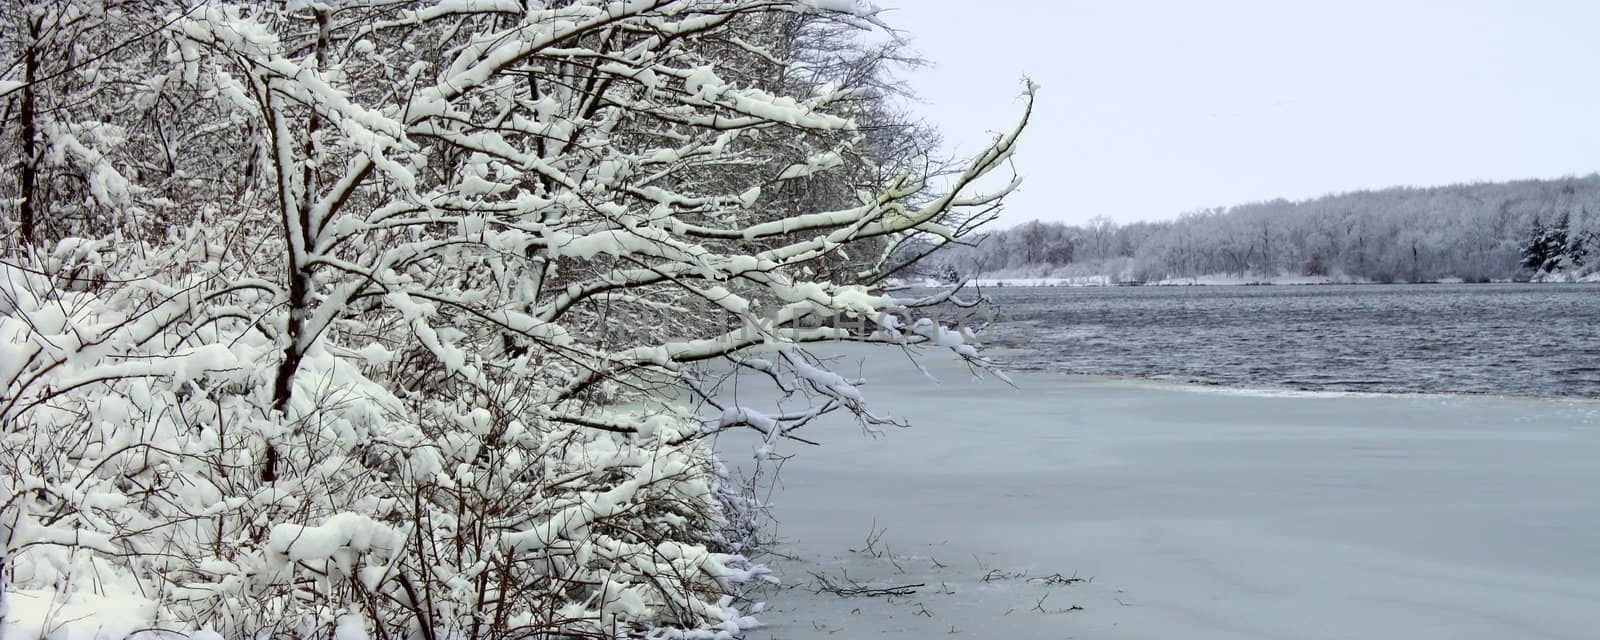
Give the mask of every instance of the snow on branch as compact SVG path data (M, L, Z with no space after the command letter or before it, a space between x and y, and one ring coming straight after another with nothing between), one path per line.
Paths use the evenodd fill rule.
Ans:
M871 406L865 385L805 347L840 340L945 354L987 368L972 333L913 316L913 308L950 298L897 299L881 287L898 266L883 258L910 237L958 241L1017 184L1006 171L1033 104L1030 86L1021 118L939 187L918 140L884 140L891 115L873 76L896 53L851 42L852 31L878 27L877 10L862 3L804 0L655 0L544 2L386 0L382 2L207 3L121 10L77 34L85 43L121 43L128 33L149 33L80 75L41 66L36 125L0 145L37 144L0 182L7 201L39 202L39 233L13 234L0 249L0 543L9 587L61 598L87 590L147 599L150 629L327 637L349 633L430 637L728 637L755 623L736 594L773 578L742 555L756 543L750 521L762 507L716 458L709 436L735 429L757 433L769 455L788 442L815 443L821 416L843 411L870 431L905 424ZM718 366L752 374L786 399L782 410L717 395ZM21 28L0 33L8 60L66 44L27 28L29 14L2 14ZM64 0L48 11L90 11L97 2ZM825 52L851 68L807 67ZM8 74L0 92L23 93Z

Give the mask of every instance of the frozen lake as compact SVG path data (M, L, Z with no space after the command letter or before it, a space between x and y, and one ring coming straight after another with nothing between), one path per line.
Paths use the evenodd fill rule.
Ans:
M766 558L789 584L770 596L759 639L907 637L1156 639L1593 638L1600 574L1600 401L1474 396L1334 394L1244 390L1151 381L1024 373L1015 376L1019 391L992 380L976 382L940 357L927 360L939 383L930 382L891 352L862 369L874 406L911 419L916 426L871 439L843 417L806 427L805 436L823 441L819 449L788 443L776 509L781 557ZM818 594L815 575L876 587L923 584L906 597L874 598ZM748 460L755 444L741 434L719 443L729 461ZM865 540L874 528L882 532L869 550ZM1054 575L1094 580L1062 584Z
M1471 285L987 288L982 291L998 302L997 325L989 340L1012 349L1003 356L1012 367L1069 372L1127 375L1209 383L1323 390L1479 393L1516 395L1600 397L1600 284L1481 284Z

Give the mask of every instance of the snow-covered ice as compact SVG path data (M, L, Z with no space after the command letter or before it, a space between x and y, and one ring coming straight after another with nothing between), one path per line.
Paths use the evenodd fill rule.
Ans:
M781 557L766 558L788 585L770 595L758 639L907 637L1046 638L1441 638L1593 638L1600 579L1600 401L1493 397L1239 393L1155 382L1046 374L1016 374L1017 391L996 380L972 381L964 369L927 359L936 385L889 351L864 364L868 402L912 420L915 426L870 439L843 417L806 427L804 437L824 441L819 449L788 443L776 504ZM816 575L878 587L922 583L913 595L892 598L842 597L816 591ZM754 437L725 435L720 447L730 460L748 459ZM1054 575L1094 580L1051 585ZM881 534L868 551L866 540L875 527Z
M1117 286L1125 284L1137 284L1167 286L1209 285L1214 286L1259 285L1318 285L1344 283L1349 284L1352 280L1321 276L1309 276L1287 275L1265 276L1225 274L1211 274L1189 277L1171 278L1145 283L1138 283L1105 274L1071 276L1049 276L981 277L968 280L969 286L984 287L1062 287Z

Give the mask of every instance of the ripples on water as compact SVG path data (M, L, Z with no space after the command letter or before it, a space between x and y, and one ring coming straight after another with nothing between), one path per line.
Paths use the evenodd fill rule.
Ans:
M985 338L1011 367L1083 373L1139 376L1221 384L1343 391L1478 393L1519 395L1600 397L1600 284L1451 285L1198 287L992 288L982 291L997 302L997 321Z

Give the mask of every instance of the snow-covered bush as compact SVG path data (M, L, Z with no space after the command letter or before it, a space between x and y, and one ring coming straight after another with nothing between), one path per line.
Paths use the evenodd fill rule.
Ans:
M976 184L1009 161L1020 123L934 192L925 166L897 160L893 177L873 182L888 156L860 122L875 116L856 85L785 80L808 20L867 30L878 20L852 4L808 1L450 2L205 4L134 16L137 7L88 1L32 6L15 19L49 26L92 15L127 40L101 74L119 87L76 106L117 138L59 134L83 128L43 110L4 144L46 140L88 163L60 168L99 177L91 209L121 216L88 224L53 218L26 234L9 212L0 286L0 540L7 591L63 599L80 592L141 599L151 629L292 637L607 637L632 634L715 636L752 624L737 588L766 574L744 557L756 502L717 462L704 437L728 428L755 428L774 446L823 413L841 408L878 424L856 386L798 348L809 341L868 340L939 347L980 363L967 335L895 312L950 299L896 300L877 286L901 267L895 246L914 236L952 242L1013 186ZM684 399L706 391L692 367L718 358L764 372L779 388L813 398L809 409L782 413L731 405L704 419ZM9 202L50 203L33 178L3 180ZM41 74L31 84L6 77L0 92L30 91L41 105L57 87ZM6 41L36 54L60 36L40 27ZM758 345L776 355L742 357Z

